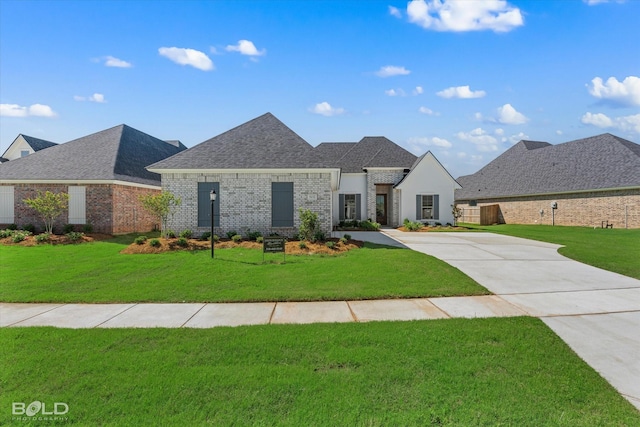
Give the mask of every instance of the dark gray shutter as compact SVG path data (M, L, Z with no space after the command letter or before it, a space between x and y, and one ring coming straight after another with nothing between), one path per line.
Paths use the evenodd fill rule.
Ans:
M422 195L416 195L416 221L420 221L422 218Z
M439 195L434 195L433 198L433 216L435 220L438 220L439 218Z
M214 205L214 215L215 219L214 226L220 226L220 203L221 197L219 187L219 183L215 182L198 182L198 227L211 227L211 207L210 194L211 190L215 190L217 195Z
M345 195L343 194L339 194L339 220L341 220L341 221L345 219Z
M355 199L356 199L355 204L356 202L356 220L361 220L361 194L356 194Z
M272 227L293 227L294 207L293 186L293 182L272 182Z

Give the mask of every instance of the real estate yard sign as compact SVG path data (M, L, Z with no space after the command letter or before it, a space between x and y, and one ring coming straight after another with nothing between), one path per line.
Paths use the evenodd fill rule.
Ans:
M283 252L283 260L286 260L285 248L286 238L279 236L268 236L263 238L263 263L264 261L264 253L270 253Z

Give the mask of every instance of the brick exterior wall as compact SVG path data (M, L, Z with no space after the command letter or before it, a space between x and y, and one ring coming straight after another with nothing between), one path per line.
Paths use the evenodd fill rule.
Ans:
M117 234L152 230L157 223L143 208L138 199L139 194L158 194L160 190L112 184L88 184L83 185L86 189L85 197L86 223L91 225L94 233ZM33 224L38 232L43 231L44 227L42 220L36 211L26 205L22 200L37 197L38 192L50 191L56 193L68 193L69 186L65 184L13 184L14 190L14 221L19 226ZM54 232L58 233L62 232L64 225L68 223L69 211L65 210L54 223ZM75 229L82 232L83 225L76 224ZM8 224L0 224L0 228L4 228Z
M552 224L551 202L557 202L559 208L555 210L555 225L600 227L603 220L613 224L617 228L636 228L640 228L640 189L631 190L597 191L585 193L576 193L557 195L532 196L504 199L484 199L478 202L478 206L500 204L500 221L509 224ZM464 201L456 204L461 208L469 208L468 201ZM539 214L542 209L544 214Z
M331 230L331 180L330 173L243 173L197 174L162 174L163 189L182 199L182 203L173 217L169 219L169 228L178 233L188 228L198 235L210 230L210 227L198 227L198 182L218 182L220 186L219 196L216 202L220 210L220 226L216 226L215 234L222 236L233 230L243 234L248 230L259 231L264 235L275 233L290 236L296 233L299 226L299 208L308 209L318 214L322 230L328 234ZM294 227L278 228L271 228L271 182L293 182L294 190Z
M367 210L366 217L374 221L376 220L376 184L388 184L395 185L403 178L405 174L403 170L367 170ZM399 202L399 198L400 190L392 189L385 193L387 196L388 209L387 218L387 226L396 227L400 225L399 213L400 209Z

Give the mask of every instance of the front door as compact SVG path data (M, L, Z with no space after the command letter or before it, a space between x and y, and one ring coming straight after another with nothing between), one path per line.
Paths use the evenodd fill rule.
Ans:
M376 221L382 225L387 225L387 194L376 194Z

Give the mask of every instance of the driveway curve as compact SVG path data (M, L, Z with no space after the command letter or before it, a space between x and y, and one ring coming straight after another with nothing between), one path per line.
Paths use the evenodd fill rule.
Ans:
M566 258L557 252L559 245L502 235L482 232L427 233L384 230L383 234L407 248L433 256L457 268L491 291L528 314L540 318L582 358L604 377L628 400L640 410L640 323L640 280L600 269Z

